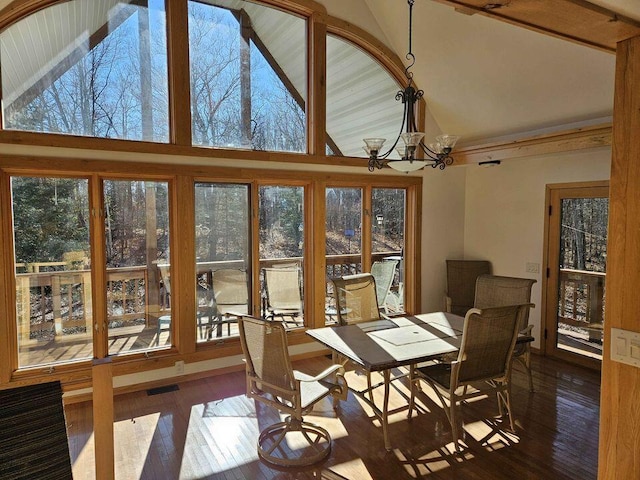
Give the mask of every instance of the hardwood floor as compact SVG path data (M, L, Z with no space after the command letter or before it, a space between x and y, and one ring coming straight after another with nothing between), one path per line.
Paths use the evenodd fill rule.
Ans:
M459 457L454 455L449 424L441 408L427 396L429 387L419 397L420 412L408 421L406 411L390 416L390 435L394 451L385 452L379 421L371 419L371 411L350 393L335 416L330 399L320 403L307 419L327 428L333 437L332 452L323 464L304 470L277 470L258 459L255 444L260 429L280 419L275 411L246 399L244 373L235 373L179 384L179 390L153 395L141 392L117 396L115 400L116 423L115 428L116 475L118 480L151 479L212 479L235 480L327 478L361 480L426 478L433 479L564 479L587 480L597 478L597 461L600 379L599 373L546 358L533 356L535 393L528 393L526 375L519 370L514 371L512 397L517 427L515 434L500 430L500 423L492 418L498 413L495 397L463 405L465 442L468 446ZM74 480L94 479L94 460L90 403L67 405L66 410ZM296 362L295 368L311 373L319 371L330 362L326 357ZM406 380L397 381L391 395L392 406L405 405L408 392ZM349 385L364 384L366 378L349 372Z

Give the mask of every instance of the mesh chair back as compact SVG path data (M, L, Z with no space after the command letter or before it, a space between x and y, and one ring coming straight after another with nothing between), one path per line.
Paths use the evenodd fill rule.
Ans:
M239 327L241 343L246 362L247 375L256 381L262 391L289 400L295 395L295 382L287 346L286 332L284 326L278 322L272 322L245 316L239 319ZM275 385L278 389L269 389L266 384Z
M479 275L491 273L491 265L489 261L471 260L446 260L447 272L447 295L451 300L451 312L458 315L464 316L468 310L474 306L474 301L476 281Z
M466 313L461 346L458 357L459 367L457 379L457 384L471 381L504 377L508 374L511 362L511 358L518 332L518 318L523 306L513 305L511 306L482 309L471 309Z
M390 260L388 261L377 261L372 264L371 273L375 279L377 300L379 305L385 305L387 296L390 292L398 262L397 260Z
M222 314L229 313L245 314L248 313L248 291L247 272L236 269L220 269L214 271L212 279L214 294L218 312Z
M377 320L381 318L378 305L376 291L376 281L372 274L368 273L352 275L332 279L336 301L336 308L338 315L338 322L342 325L357 323L366 321Z
M302 311L302 301L300 289L300 270L297 268L264 268L264 275L265 285L268 307L274 310L293 310Z
M480 275L476 281L474 307L481 309L491 307L498 307L502 306L527 304L531 302L531 289L536 280L532 279L489 275ZM520 320L519 330L524 329L528 325L529 311L528 307L523 313Z

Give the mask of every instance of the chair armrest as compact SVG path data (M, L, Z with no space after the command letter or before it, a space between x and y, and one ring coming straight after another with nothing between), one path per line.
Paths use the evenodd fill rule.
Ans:
M523 329L519 331L519 335L531 336L534 325L530 324Z
M345 370L342 364L333 364L322 372L314 377L308 375L298 371L294 370L294 377L298 385L298 390L300 390L300 384L303 383L313 383L311 382L321 383L328 387L330 392L334 399L345 400L347 399L348 391L348 386L344 376ZM326 379L335 374L335 381L331 381L327 382Z
M294 371L294 375L295 379L301 382L317 382L323 380L329 376L338 373L344 376L344 367L339 364L333 364L318 375L311 377L298 371Z

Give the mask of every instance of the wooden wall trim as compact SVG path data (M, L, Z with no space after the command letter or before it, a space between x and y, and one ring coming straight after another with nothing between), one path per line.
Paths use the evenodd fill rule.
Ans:
M0 11L0 31L1 31L11 24L20 19L57 3L61 3L67 0L15 0Z
M91 293L93 305L93 349L95 358L100 359L108 356L108 309L106 297L107 287L105 236L105 229L104 200L102 180L93 174L89 179L90 235L91 264L95 272L92 277L91 288Z
M15 343L10 339L17 338L16 314L11 312L15 312L15 278L8 266L13 264L13 237L10 233L12 228L11 221L12 215L10 201L10 180L6 174L0 171L0 276L1 280L0 297L0 306L3 310L6 321L0 321L0 385L9 382L13 371L18 367L17 362L18 356Z
M306 202L305 216L311 228L306 228L306 244L310 246L310 255L305 255L305 262L306 272L312 273L305 275L305 292L310 292L311 299L306 306L306 312L310 312L313 323L309 327L314 328L323 327L325 322L326 278L326 192L327 184L322 181L314 183L311 189L311 202Z
M487 161L512 159L525 157L603 147L611 145L612 128L610 124L598 125L578 128L534 136L516 140L489 143L458 148L454 150L455 165L470 164Z
M622 478L637 478L640 467L640 406L637 393L640 389L640 369L626 364L611 361L611 327L640 332L640 321L638 315L640 308L640 297L636 291L640 281L640 230L638 226L640 211L640 144L637 140L640 136L640 92L637 87L640 83L640 36L618 44L616 65L612 159L610 189L607 276L602 374L599 442L598 479L611 480Z
M276 169L263 169L190 165L148 163L142 162L125 162L109 160L90 160L47 157L19 156L0 154L0 168L11 173L46 175L64 174L86 176L91 173L101 175L117 177L132 177L144 175L146 179L165 179L178 175L191 176L197 179L222 179L230 181L249 181L259 179L264 182L289 180L301 182L316 180L324 180L331 183L342 183L346 182L370 184L385 186L405 186L422 184L422 176L397 175L389 176L385 175L377 176L353 173L296 171Z
M195 229L195 186L192 178L180 175L175 182L170 183L170 188L176 190L175 194L171 192L170 225L175 227L170 233L171 249L170 253L171 271L174 281L171 285L173 294L171 298L172 306L172 314L171 329L173 335L172 342L181 354L193 353L196 349L197 333L195 320L180 321L180 318L187 319L196 319L196 260Z

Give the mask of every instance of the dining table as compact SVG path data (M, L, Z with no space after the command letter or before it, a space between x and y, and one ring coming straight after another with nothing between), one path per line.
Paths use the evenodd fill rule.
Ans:
M350 388L351 391L369 405L381 422L385 447L388 451L392 449L388 431L388 415L397 411L389 412L389 398L391 382L407 374L391 377L392 370L404 366L410 366L435 359L445 354L457 351L460 347L464 318L447 312L435 312L412 316L388 318L346 325L325 327L307 330L307 334L332 351L348 359L369 372L380 372L383 377L383 382L362 390ZM384 386L383 402L380 407L373 399L372 390Z
M310 329L306 333L333 352L336 360L336 354L346 358L368 372L379 372L383 378L383 382L360 389L349 387L351 391L368 405L379 419L382 427L384 444L387 451L391 451L388 420L390 414L396 413L409 407L401 407L389 412L389 398L391 382L410 375L414 365L435 360L446 354L457 352L460 347L465 318L448 312L434 312L408 316L388 318L351 324ZM372 391L382 386L384 390L382 406L376 404ZM409 374L400 372L392 377L392 371L401 367L409 367ZM531 336L520 336L518 342L533 341Z

